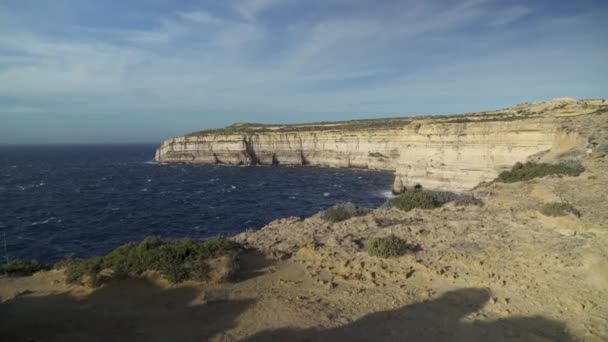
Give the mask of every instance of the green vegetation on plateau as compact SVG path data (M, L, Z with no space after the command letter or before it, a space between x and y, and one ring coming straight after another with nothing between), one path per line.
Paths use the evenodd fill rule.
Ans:
M570 203L551 202L553 203L548 203L543 206L541 210L541 213L546 216L552 216L554 217L565 216L569 214L572 214L576 216L580 216L580 212L574 207Z
M162 274L171 282L179 282L190 279L197 280L205 280L208 275L208 266L204 260L225 255L234 255L240 248L240 244L224 238L214 238L201 242L186 238L174 241L163 241L157 237L148 237L139 243L127 243L115 249L107 255L84 259L68 259L57 264L56 268L65 268L68 282L77 282L86 276L91 284L95 285L99 274L102 270L109 269L113 271L113 276L132 276L141 274L147 271L156 271Z
M385 258L396 257L403 255L409 252L415 252L421 249L419 245L413 245L409 244L404 240L394 235L388 235L390 236L379 238L375 238L369 241L367 247L367 251L369 255L374 256Z
M510 183L525 181L549 175L556 175L577 176L585 170L580 163L576 161L564 161L556 164L538 163L540 164L532 163L518 163L514 165L511 171L505 171L500 174L496 180L497 182Z
M19 276L28 276L46 268L41 264L35 260L31 260L31 261L19 259L15 259L10 261L3 265L0 265L0 275Z
M418 191L408 191L403 193L396 197L389 200L388 203L390 206L395 207L404 211L409 211L415 208L427 209L431 209L435 208L439 206L439 204L431 192L416 190Z
M363 208L357 206L352 203L341 203L333 206L324 211L322 215L323 219L330 222L338 222L346 220L352 217L360 216L365 215L371 211L369 209Z
M281 125L269 124L245 123L236 123L225 128L205 130L188 134L187 136L227 135L233 134L252 133L264 133L268 132L289 133L313 131L352 131L374 129L397 129L411 123L411 118L387 118L385 119L371 119L329 122L323 122L304 124L285 124Z

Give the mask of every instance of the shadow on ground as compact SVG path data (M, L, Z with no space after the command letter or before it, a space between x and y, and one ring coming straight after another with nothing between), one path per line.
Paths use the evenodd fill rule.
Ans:
M234 341L226 332L236 326L237 318L255 304L255 300L226 300L226 296L208 297L201 301L203 294L200 289L189 287L162 289L146 279L131 279L109 283L85 297L78 298L65 294L37 296L34 292L0 304L0 341L207 341L214 337L220 340ZM292 329L288 328L263 331L244 340L249 342L268 341L571 341L564 324L541 317L513 317L492 321L464 321L463 318L481 309L489 301L490 293L482 289L470 288L449 292L434 300L410 305L395 310L373 313L344 326L325 329ZM271 322L255 322L259 327Z
M30 295L13 299L0 305L0 341L205 341L233 327L238 316L254 303L250 300L230 301L221 299L202 304L191 304L197 297L203 295L195 288L185 287L162 289L145 279L131 279L112 282L81 299L65 294L42 296Z
M481 309L490 300L490 293L485 289L467 288L449 292L434 300L410 305L394 310L370 314L350 324L330 329L281 329L264 331L244 340L248 342L269 341L423 341L573 341L567 332L564 324L538 316L526 317L514 317L492 321L462 322L464 317Z
M250 249L240 253L239 258L238 265L239 263L239 269L235 277L234 282L240 282L248 280L264 274L270 266L274 265L274 261L270 259L262 253L254 249Z
M213 286L202 291L202 287L178 287L166 289L158 287L155 283L145 278L119 279L109 278L101 287L84 297L78 298L66 293L46 295L42 296L30 291L24 291L23 295L0 304L0 341L206 341L215 336L222 337L224 332L234 327L236 318L254 304L256 300L227 300L228 294L226 288ZM239 266L233 282L245 281L262 275L274 262L255 250L243 251L239 258Z

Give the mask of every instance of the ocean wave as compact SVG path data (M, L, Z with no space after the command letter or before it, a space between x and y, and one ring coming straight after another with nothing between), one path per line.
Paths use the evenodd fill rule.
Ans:
M46 185L47 184L43 181L39 181L41 182L25 185L19 185L15 186L21 191L24 191L29 189L42 187Z
M0 229L14 240L9 246L16 257L35 258L43 262L51 263L72 254L80 258L104 253L123 243L138 240L148 235L169 232L175 237L188 236L200 238L215 234L235 234L248 228L258 228L276 219L291 216L309 217L329 202L354 201L363 206L374 207L385 202L376 192L389 188L393 180L392 175L381 173L365 175L356 171L344 170L338 172L321 168L234 168L227 166L186 165L175 164L153 167L143 163L150 155L141 158L142 152L152 153L151 148L133 150L128 146L118 151L113 145L82 157L80 147L59 152L56 159L30 156L32 167L27 167L29 159L15 170L9 167L18 163L8 159L0 172L1 185L7 189L0 196L7 197L0 207ZM52 241L42 249L38 241ZM16 151L14 155L18 161L25 157ZM18 242L15 237L21 233L25 238ZM7 179L1 177L5 173L12 173ZM40 148L40 156L47 152ZM63 251L54 250L58 245Z
M55 217L51 217L41 221L35 221L30 224L30 226L35 226L42 225L46 224L50 222L57 221L58 223L62 222L62 220Z

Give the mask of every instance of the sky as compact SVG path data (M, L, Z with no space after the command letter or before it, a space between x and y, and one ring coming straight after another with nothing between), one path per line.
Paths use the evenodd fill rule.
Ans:
M235 122L288 123L467 112L503 108L525 102L568 96L580 98L608 98L608 0L553 1L483 0L153 0L0 0L0 144L159 142L169 137L207 128L223 127Z

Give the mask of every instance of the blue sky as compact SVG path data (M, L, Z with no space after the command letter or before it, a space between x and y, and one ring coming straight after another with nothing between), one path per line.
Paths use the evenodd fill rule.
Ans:
M510 106L518 103L567 96L582 98L608 97L608 2L601 0L556 1L474 0L461 1L439 0L181 0L103 0L1 0L0 5L0 143L159 142L168 137L201 129L220 127L236 122L282 123L465 112Z

